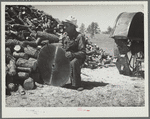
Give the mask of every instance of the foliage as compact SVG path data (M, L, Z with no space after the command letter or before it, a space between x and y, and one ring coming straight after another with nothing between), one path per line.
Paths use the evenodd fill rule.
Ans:
M111 34L111 33L113 29L114 28L112 28L109 26L108 25L107 31L103 32L105 34Z
M79 29L79 30L81 33L85 33L85 25L82 23Z
M94 38L94 34L99 34L100 33L100 29L98 23L97 22L93 22L88 26L87 31L87 33L90 33L92 38L93 36Z

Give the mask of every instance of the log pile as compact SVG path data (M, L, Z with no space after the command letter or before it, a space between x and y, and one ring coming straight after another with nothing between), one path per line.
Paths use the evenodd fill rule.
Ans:
M25 90L30 90L36 88L35 84L39 85L37 83L37 82L41 83L42 81L39 74L37 62L38 55L42 47L47 44L53 44L57 46L61 46L61 41L59 37L61 33L63 33L64 28L60 21L47 14L42 11L36 9L29 5L6 5L5 10L5 49L6 63L5 61L6 67L6 92L8 95L12 91L16 91L18 90L21 94L25 94ZM111 59L112 58L101 49L100 50L98 46L91 44L93 43L87 43L86 47L87 49L87 57L83 67L92 68L102 67L106 64L110 63Z
M25 90L35 89L35 82L41 82L40 77L38 72L37 63L37 58L41 48L48 43L55 43L59 42L59 39L58 34L62 32L62 30L59 26L59 20L54 18L50 15L45 14L43 11L40 11L36 9L29 5L6 5L5 10L5 42L6 70L6 94L11 94L9 92L18 90L22 94L24 94Z
M108 65L112 65L111 62L112 64L113 57L109 54L104 51L104 50L99 48L99 46L96 46L98 45L91 43L93 42L89 42L89 40L86 36L86 59L83 65L84 68L92 68L90 69L101 68L106 67L106 68L110 66Z

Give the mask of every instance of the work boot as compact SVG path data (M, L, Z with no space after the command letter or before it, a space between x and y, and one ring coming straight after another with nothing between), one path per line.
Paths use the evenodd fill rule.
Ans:
M79 87L75 90L79 91L83 91L85 89L83 87Z
M85 89L81 86L76 87L72 86L72 89L79 91L83 91Z

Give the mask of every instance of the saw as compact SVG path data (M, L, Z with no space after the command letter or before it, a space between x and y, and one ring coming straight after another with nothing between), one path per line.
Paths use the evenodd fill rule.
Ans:
M49 44L47 45L45 45L41 50L38 57L38 67L41 77L46 84L56 86L61 86L65 85L68 80L69 80L70 74L70 63L69 59L65 57L65 51L61 48L57 46Z

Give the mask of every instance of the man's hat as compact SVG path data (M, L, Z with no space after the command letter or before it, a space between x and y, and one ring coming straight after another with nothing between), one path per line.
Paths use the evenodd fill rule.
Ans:
M78 27L77 23L77 19L73 16L69 15L71 16L69 16L62 22L67 22L73 24L75 27L76 25L76 29Z

